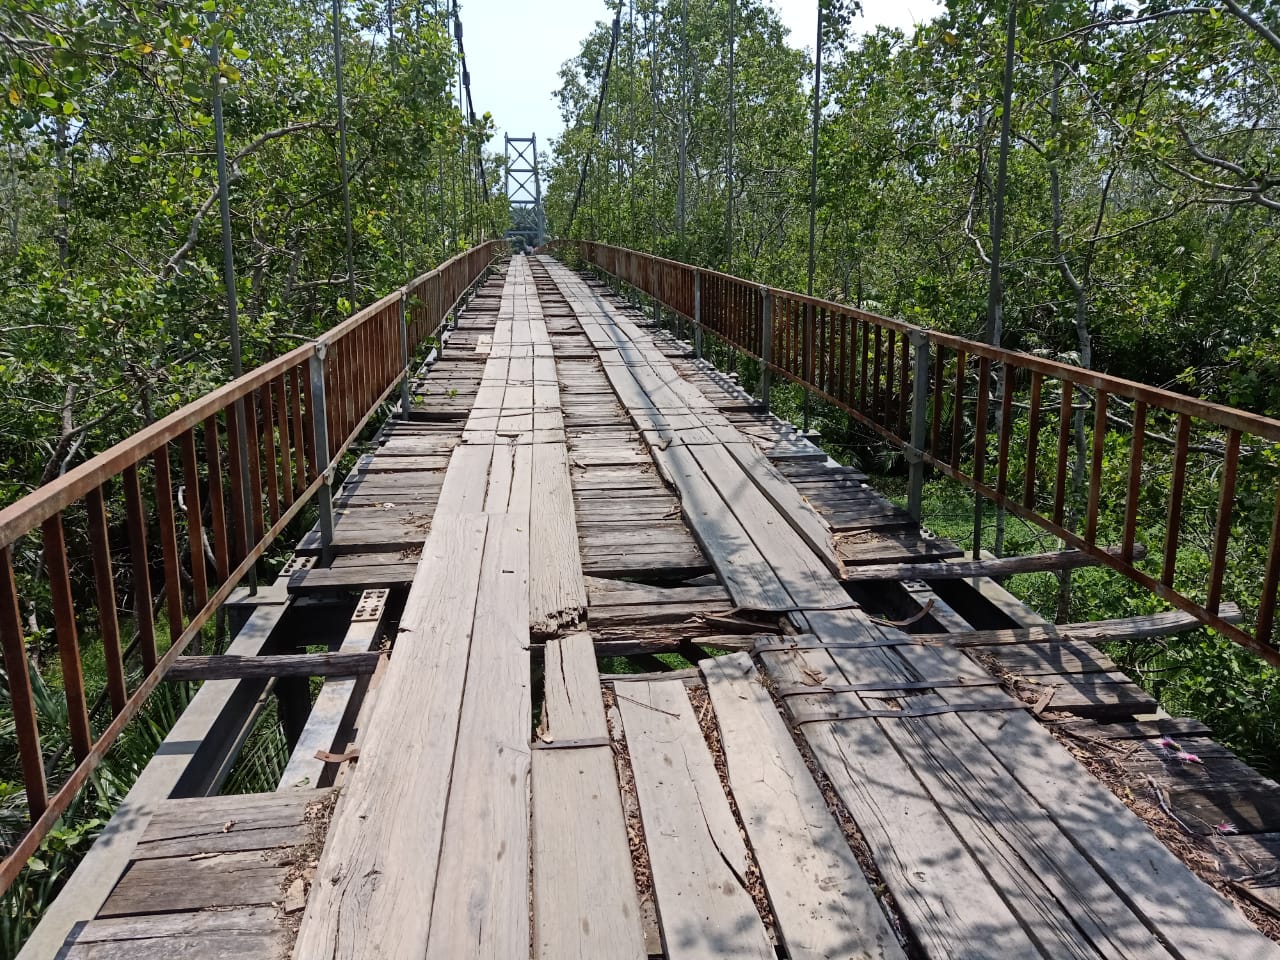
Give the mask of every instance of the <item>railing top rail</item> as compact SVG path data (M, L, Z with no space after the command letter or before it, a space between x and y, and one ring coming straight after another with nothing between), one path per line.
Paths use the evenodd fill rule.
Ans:
M934 343L968 355L1011 364L1052 378L1070 380L1075 384L1198 418L1228 429L1232 429L1274 442L1280 442L1280 419L1192 397L1163 388L1014 350L992 346L981 342L893 319L843 304L775 287L767 287L773 296L784 295L792 300L848 315L885 328L907 333L921 332ZM753 287L762 285L743 278L642 252L590 241L596 247L650 258L656 263L682 269L691 269Z

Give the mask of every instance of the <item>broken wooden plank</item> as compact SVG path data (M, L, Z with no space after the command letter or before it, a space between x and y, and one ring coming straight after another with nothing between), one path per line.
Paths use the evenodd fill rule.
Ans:
M551 744L600 742L603 746L534 750L532 762L533 810L533 871L535 956L544 960L594 960L602 957L642 960L647 954L612 748L608 732L590 635L583 633L548 642L543 728L539 740Z
M652 870L655 896L661 917L664 946L670 960L711 960L715 958L777 959L751 897L744 887L747 853L682 682L673 681L630 684L618 696Z
M346 677L372 674L382 654L377 652L342 652L246 656L226 655L181 656L177 658L163 677L171 681L202 681L228 679L286 677Z
M941 640L952 646L963 647L1034 643L1064 640L1093 643L1153 638L1184 632L1201 627L1201 622L1189 614L1172 611L1162 613L1091 622L1057 625L1051 624L1021 628L933 634L915 634L917 638ZM1223 601L1218 615L1230 622L1239 622L1241 615L1238 605Z
M562 629L576 626L585 616L587 597L579 555L577 527L566 451L564 444L534 444L532 462L532 503L537 506L529 511L531 556L530 563L529 605L532 631L536 635L551 635Z
M1101 564L1100 560L1079 550L1060 551L1012 557L994 557L989 559L928 563L873 564L855 567L844 576L849 582L957 579L976 577L1001 577L1024 573L1064 570ZM1145 554L1145 548L1135 544L1133 557L1140 560ZM1116 556L1120 554L1119 548L1110 548L1107 552Z
M832 816L769 693L765 689L748 654L740 653L717 659L703 660L699 665L707 683L721 735L730 784L778 923L780 937L790 960L825 960L829 958L892 958L905 956L841 829Z
M547 641L545 649L545 691L543 725L549 736L560 740L607 737L594 644L590 633L577 633Z

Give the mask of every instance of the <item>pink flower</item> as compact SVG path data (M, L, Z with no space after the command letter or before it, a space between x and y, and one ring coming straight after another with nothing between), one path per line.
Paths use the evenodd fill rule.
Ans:
M1179 751L1174 755L1176 759L1185 763L1192 763L1201 764L1204 762L1195 754L1183 751Z
M1167 750L1176 751L1181 751L1181 746L1177 742L1168 737L1162 737L1158 742L1158 746Z
M1233 824L1225 821L1214 825L1213 829L1218 833L1224 835L1234 835L1239 833L1238 828Z

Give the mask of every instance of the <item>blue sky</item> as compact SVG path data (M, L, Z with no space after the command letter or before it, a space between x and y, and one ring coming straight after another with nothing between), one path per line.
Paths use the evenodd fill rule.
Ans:
M501 152L504 132L517 137L537 133L540 154L563 127L552 93L559 87L558 73L562 64L575 55L594 22L608 19L617 6L604 0L471 0L460 5L475 109L492 113L499 129L489 148ZM915 22L935 16L943 7L937 0L864 0L865 22L907 28ZM791 32L791 43L798 48L812 48L816 30L816 0L770 0Z

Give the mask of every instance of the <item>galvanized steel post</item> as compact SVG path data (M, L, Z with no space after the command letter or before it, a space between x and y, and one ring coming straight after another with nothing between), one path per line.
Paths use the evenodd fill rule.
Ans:
M694 350L696 358L701 359L703 355L703 334L701 308L701 270L694 269L694 302L693 313L694 335Z
M332 561L332 547L334 527L331 484L333 480L333 467L330 461L325 380L325 359L328 346L323 342L316 342L315 351L309 359L309 370L312 400L311 415L318 472L324 479L317 492L322 561L326 566Z
M927 407L928 403L930 354L928 336L924 330L911 330L908 336L915 351L913 384L911 401L912 411L910 446L907 453L909 465L908 511L913 519L919 522L921 518L924 475L924 450L927 440Z
M400 388L401 408L401 418L408 420L411 399L410 394L410 382L408 335L407 327L408 319L406 305L408 292L402 291L399 303L399 331L402 375Z
M760 393L766 413L770 408L773 373L772 366L773 324L773 300L770 288L762 286L761 291L762 300L761 345L760 351L761 363Z

